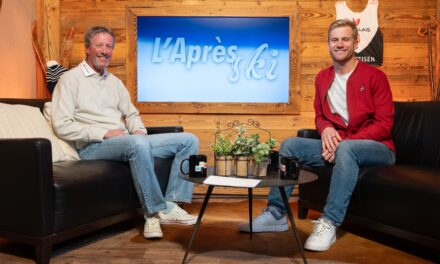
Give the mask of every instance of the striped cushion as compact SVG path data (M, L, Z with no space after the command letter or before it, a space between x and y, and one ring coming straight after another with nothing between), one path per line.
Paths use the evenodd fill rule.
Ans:
M51 140L52 152L52 158L53 162L62 161L64 158L64 154L62 149L52 136L46 121L39 108L25 105L13 105L0 103L0 138L45 138Z

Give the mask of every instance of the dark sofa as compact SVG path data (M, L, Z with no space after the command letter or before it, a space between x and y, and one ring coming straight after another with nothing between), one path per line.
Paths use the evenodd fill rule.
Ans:
M411 241L436 250L440 250L440 125L440 102L395 102L394 126L392 132L396 150L396 164L391 166L381 166L361 168L357 185L350 201L346 219L355 224ZM308 209L313 209L322 212L328 192L332 168L328 166L323 167L307 168L319 174L318 180L309 184L299 185L299 205L298 216L302 219L306 218ZM320 138L316 130L304 129L298 132L298 137Z
M41 138L31 138L29 139L0 139L0 237L10 240L34 246L35 250L37 263L49 263L52 245L88 232L139 216L142 212L132 180L130 169L127 163L112 161L67 161L52 163L51 144L49 140ZM165 159L155 158L155 168L162 191L165 192L173 158ZM0 99L0 103L19 104L24 104L38 107L42 110L46 100L30 99ZM147 127L149 134L169 132L183 132L183 127Z

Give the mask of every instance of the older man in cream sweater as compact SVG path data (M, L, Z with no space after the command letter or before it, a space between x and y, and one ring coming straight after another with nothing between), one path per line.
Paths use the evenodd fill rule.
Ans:
M54 91L52 102L53 127L59 137L75 142L81 159L89 160L100 159L124 161L129 162L137 194L145 211L144 238L160 238L164 236L159 223L195 224L197 218L189 214L179 207L176 202L191 202L193 190L193 184L178 178L178 169L182 160L198 151L198 139L190 133L175 133L152 135L148 135L137 110L132 103L128 92L122 82L107 70L115 43L115 36L111 29L103 27L93 27L85 33L85 47L86 59L77 66L65 73L60 79ZM175 157L172 166L166 194L162 194L154 169L154 157Z

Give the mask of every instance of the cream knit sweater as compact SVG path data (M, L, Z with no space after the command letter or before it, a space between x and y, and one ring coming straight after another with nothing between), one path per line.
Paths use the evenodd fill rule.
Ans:
M84 61L77 66L62 75L54 91L52 101L52 114L54 130L58 136L66 140L74 141L79 149L92 142L102 141L107 131L111 129L123 128L128 135L138 130L147 132L137 110L132 103L128 92L121 80L107 71L101 76L97 73Z

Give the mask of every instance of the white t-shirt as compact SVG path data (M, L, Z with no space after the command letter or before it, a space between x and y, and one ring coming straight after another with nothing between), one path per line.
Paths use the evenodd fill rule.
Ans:
M347 81L353 70L342 75L335 73L335 77L329 90L328 91L328 99L329 103L332 113L336 113L340 115L346 125L347 125L349 120L349 116L347 106L346 93Z

